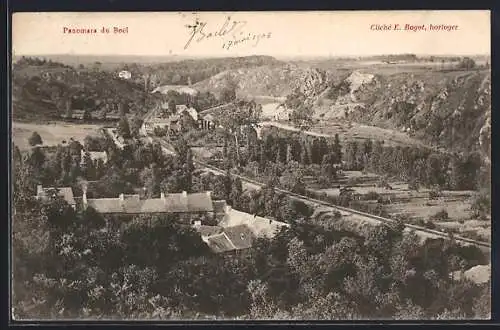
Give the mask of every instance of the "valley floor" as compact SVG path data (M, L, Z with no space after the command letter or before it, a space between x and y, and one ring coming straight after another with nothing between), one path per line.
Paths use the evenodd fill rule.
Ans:
M84 138L88 135L98 135L98 132L102 125L92 124L80 124L59 122L55 122L47 124L28 123L12 122L12 138L15 145L19 147L20 150L27 150L31 148L28 142L28 139L34 132L38 132L42 138L43 146L54 146L61 143L64 140L68 141L72 138L83 143Z

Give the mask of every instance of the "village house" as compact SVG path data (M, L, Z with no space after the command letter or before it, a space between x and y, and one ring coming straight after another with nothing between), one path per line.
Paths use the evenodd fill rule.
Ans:
M214 226L205 226L198 222L194 223L194 228L199 232L203 240L210 248L213 252L218 253L241 250L246 249L251 247L255 239L262 237L269 239L273 238L279 231L283 227L290 227L286 223L254 215L233 209L231 206L227 205L225 201L214 201L215 217L219 225Z
M275 111L274 120L279 121L290 121L293 110L288 108L283 104L279 104L276 108Z
M214 116L211 114L206 114L198 120L198 125L199 129L204 130L210 130L215 128L216 127L215 120Z
M151 198L145 199L141 198L139 194L135 194L131 195L121 194L116 198L88 198L84 190L82 200L82 205L83 209L92 208L101 214L108 215L123 215L154 214L177 213L187 213L192 214L205 215L212 219L214 218L214 210L210 191L199 193L195 193L189 194L184 191L180 193L161 194L160 198Z
M85 159L84 159L87 152L89 154L91 159L94 163L100 161L98 160L102 161L103 164L106 164L108 160L107 152L103 151L86 151L82 149L81 152L81 165L83 165L85 161Z
M196 122L198 122L198 111L192 107L188 107L187 105L176 105L176 111L178 115L183 115L181 114L186 113L190 115L192 119Z
M119 72L118 75L119 78L126 79L126 80L131 78L132 77L131 72L130 72L126 70L123 70Z
M76 209L76 202L74 197L72 187L47 187L45 188L41 185L37 185L37 192L36 199L43 201L47 201L54 198L58 197L63 199L74 209Z
M170 128L171 124L171 119L159 118L150 118L152 119L145 120L142 125L140 131L141 135L150 135L154 133L156 129L168 130Z
M209 236L202 236L203 241L208 245L213 252L218 253L229 252L241 250L250 248L256 238L254 235L246 225L239 225L232 227L224 228L222 232Z

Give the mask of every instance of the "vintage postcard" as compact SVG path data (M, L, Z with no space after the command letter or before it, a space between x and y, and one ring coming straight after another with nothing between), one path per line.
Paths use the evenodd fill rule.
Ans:
M12 123L11 316L13 320L406 320L490 319L491 289L491 88L489 11L314 11L308 12L63 12L14 13L12 17Z

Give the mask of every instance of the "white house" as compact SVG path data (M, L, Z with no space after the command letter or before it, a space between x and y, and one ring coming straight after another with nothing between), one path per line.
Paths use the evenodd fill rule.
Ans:
M120 77L118 78L126 79L130 79L131 77L131 72L124 70L122 71L120 71L118 75Z
M188 107L185 105L176 105L177 114L180 115L185 112L186 112L192 117L194 121L198 122L198 114L197 110L192 107Z

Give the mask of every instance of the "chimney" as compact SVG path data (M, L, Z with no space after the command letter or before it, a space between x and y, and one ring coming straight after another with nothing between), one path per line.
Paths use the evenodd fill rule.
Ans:
M207 196L210 198L211 198L211 191L206 191Z
M85 191L84 189L82 199L83 207L84 211L87 207L88 203L87 199L86 190Z
M182 197L185 198L187 197L187 192L186 191L182 191Z
M224 210L226 214L230 212L231 212L232 208L231 206L226 204L224 208Z
M124 201L124 195L122 192L119 196L119 199L122 201Z
M160 198L163 200L165 200L165 196L164 192L161 192L160 194Z
M195 220L194 223L194 227L200 227L201 225L201 220Z

